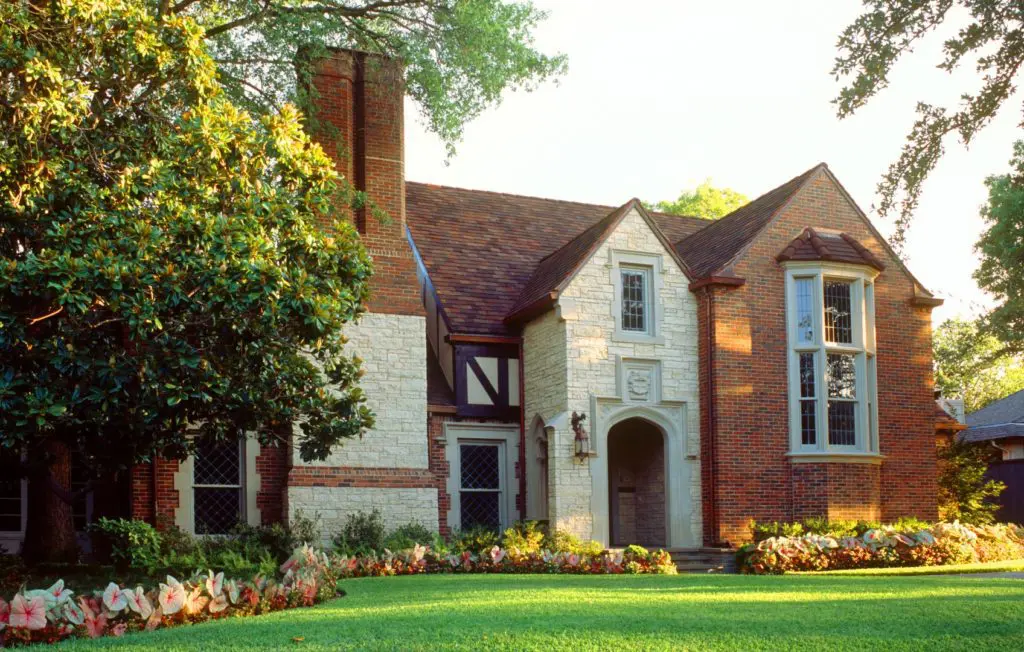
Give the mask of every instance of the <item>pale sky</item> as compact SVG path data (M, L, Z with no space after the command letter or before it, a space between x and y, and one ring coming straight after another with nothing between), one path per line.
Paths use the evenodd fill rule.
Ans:
M952 76L936 69L943 35L928 39L893 72L890 87L854 117L839 121L830 102L840 86L830 75L838 34L860 11L857 0L763 2L759 1L535 0L551 16L537 33L537 44L543 51L567 53L570 72L557 84L548 84L533 93L509 93L502 104L469 125L456 157L446 166L443 144L423 129L410 105L406 129L407 179L425 182L618 206L634 196L651 201L670 199L706 179L755 197L824 160L885 235L892 225L874 216L875 184L899 152L918 100L947 104L978 84L970 68ZM919 280L947 303L934 312L935 323L953 315L977 313L988 301L970 277L978 262L972 248L983 228L977 210L985 201L984 177L1007 170L1013 140L1024 136L1018 126L1020 99L1011 101L968 149L951 139L944 159L929 179L908 238L909 266Z

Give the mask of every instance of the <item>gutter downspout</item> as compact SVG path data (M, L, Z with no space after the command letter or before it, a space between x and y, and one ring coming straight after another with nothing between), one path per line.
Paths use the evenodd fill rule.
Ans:
M528 503L526 469L526 443L525 420L525 396L524 351L523 343L521 338L518 345L518 362L519 410L520 432L520 452L519 456L520 476L519 480L520 498L520 520L526 520Z
M708 474L710 489L708 498L710 502L709 508L711 536L710 540L714 545L719 540L717 505L717 484L715 480L715 473L717 461L717 443L715 387L714 382L715 339L714 318L714 301L713 286L709 285L704 288L707 302L707 356L708 418L708 457L709 465Z

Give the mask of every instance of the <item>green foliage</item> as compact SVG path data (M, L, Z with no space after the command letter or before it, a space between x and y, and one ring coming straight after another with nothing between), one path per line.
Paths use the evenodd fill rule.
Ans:
M341 530L334 535L333 543L336 553L347 555L366 555L381 551L384 547L385 528L380 510L375 509L368 513L360 511L347 516Z
M307 517L299 510L287 523L274 523L269 525L251 526L244 524L238 524L232 534L233 538L249 542L266 549L279 564L284 563L293 553L295 549L305 545L320 545L320 530L319 515L315 514L311 519Z
M992 335L984 332L978 322L955 317L942 323L933 333L933 354L935 365L935 384L945 397L963 397L966 411L971 413L995 401L1024 388L1024 361L1020 356L1005 353L1005 344Z
M997 305L984 319L985 330L993 335L1011 351L1019 355L1024 353L1024 140L1014 143L1014 153L1009 174L989 177L986 181L989 196L987 205L981 211L987 227L976 246L981 262L973 276L980 287L995 298Z
M956 520L971 524L986 524L994 522L999 505L995 500L1005 490L1006 485L998 481L988 480L984 477L995 451L986 446L960 441L955 441L939 451L939 510L941 518L949 521Z
M478 554L500 544L500 538L497 532L482 526L463 530L455 530L449 535L450 549L453 553L459 554L466 552Z
M932 524L913 517L902 517L887 525L877 521L830 519L826 517L810 517L800 521L788 522L758 522L752 519L749 524L752 537L755 543L774 537L799 537L806 534L828 536L838 539L845 537L859 537L871 529L893 528L897 532L911 533L929 529Z
M520 554L536 554L542 550L545 539L545 527L537 521L518 521L510 528L506 529L503 535L502 547L509 550L515 550Z
M109 561L121 570L131 567L140 568L153 564L160 555L161 543L161 536L153 526L141 520L113 519L102 517L88 526L97 556L101 557L101 561Z
M219 537L195 537L172 525L162 528L158 553L151 561L136 566L155 578L167 573L176 576L188 576L198 570L213 568L238 577L251 577L256 575L273 576L281 562L265 539L277 539L269 536L269 530L240 528L235 535ZM291 556L290 551L284 558Z
M302 423L295 442L304 460L323 459L338 442L361 435L374 421L359 387L360 361L343 353L343 326L363 313L371 267L353 227L334 208L343 201L331 159L303 133L301 116L293 105L257 120L233 104L219 87L216 65L207 53L203 25L187 12L157 14L157 3L144 0L68 0L58 3L0 3L0 205L0 444L26 450L32 463L49 463L42 444L57 437L98 471L123 468L159 455L186 456L198 440L227 440L251 431L266 445L276 444L290 421Z
M748 197L734 190L727 188L718 188L712 185L709 178L692 190L683 191L675 201L660 201L653 207L659 211L676 215L687 216L694 216L710 220L722 217L749 202Z
M574 535L565 531L555 530L545 541L544 548L554 552L573 553L583 555L598 555L602 552L604 548L599 542L591 540L584 542Z
M981 86L975 91L958 95L957 106L951 109L920 101L917 105L918 118L908 135L900 156L889 168L879 184L880 201L877 209L883 217L898 210L896 229L890 241L901 250L912 214L916 208L923 184L944 153L946 136L955 133L966 146L982 128L987 125L1015 90L1014 80L1024 61L1024 32L1020 28L1020 0L865 0L866 10L841 34L838 45L839 53L832 71L837 78L848 78L848 82L834 101L840 119L851 115L888 86L890 73L896 63L926 36L939 31L947 33L939 68L951 73L965 63L975 67Z
M387 535L384 539L383 544L383 548L393 551L398 551L407 550L413 548L417 545L430 546L434 541L436 535L420 523L413 522L398 527Z
M500 101L503 90L532 89L545 80L561 75L567 69L564 55L546 55L534 48L532 34L547 14L536 9L531 2L496 0L390 0L386 2L352 2L340 0L230 0L218 3L179 3L166 10L173 14L179 6L202 26L230 96L260 113L296 96L294 60L300 47L308 48L314 57L323 53L325 47L351 47L400 59L405 65L406 91L419 106L426 125L444 141L452 153L466 123Z

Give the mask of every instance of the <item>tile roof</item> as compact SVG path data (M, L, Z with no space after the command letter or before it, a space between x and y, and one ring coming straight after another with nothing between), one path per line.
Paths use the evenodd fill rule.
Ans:
M614 207L406 182L407 221L414 242L435 287L453 332L465 334L514 334L518 329L503 322L515 305L543 259L564 247L610 215ZM671 242L695 233L709 224L707 220L656 213L650 216Z
M677 251L686 262L696 279L720 275L727 266L757 235L800 188L817 172L827 166L822 163L753 200L678 243Z
M845 233L824 232L808 227L781 252L776 257L776 261L828 261L864 265L883 271L886 267L878 258L859 242Z

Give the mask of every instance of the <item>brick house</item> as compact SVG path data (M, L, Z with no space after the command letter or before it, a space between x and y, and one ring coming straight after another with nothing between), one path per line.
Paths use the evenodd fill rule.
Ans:
M929 314L938 301L912 276L824 163L813 167L718 221L651 213L636 198L612 207L413 183L404 179L401 71L388 60L338 50L318 66L314 80L328 153L338 152L338 169L391 216L384 224L361 212L353 216L376 267L370 312L348 330L350 349L366 361L363 385L378 421L374 431L337 449L326 461L307 464L286 447L262 449L254 443L206 451L186 462L159 460L132 473L130 515L150 520L167 519L192 532L219 532L241 518L255 524L318 512L329 534L352 512L379 508L390 527L414 521L443 532L480 525L499 528L522 518L536 519L611 546L635 543L682 548L739 543L748 537L748 519L936 517L936 467Z

